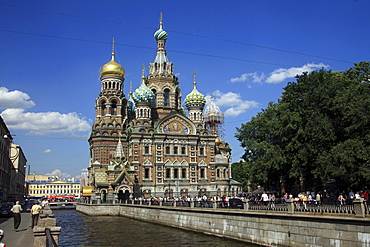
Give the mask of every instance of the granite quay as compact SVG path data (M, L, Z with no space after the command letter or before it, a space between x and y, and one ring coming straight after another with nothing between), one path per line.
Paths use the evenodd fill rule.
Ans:
M31 247L35 246L40 247L52 246L47 244L47 231L49 231L52 238L58 243L58 240L61 229L61 227L56 226L56 220L50 208L45 207L36 226L32 230L31 225L32 220L29 212L21 212L21 223L18 231L14 231L13 226L13 217L3 218L0 219L0 227L4 232L5 237L3 241L7 246L12 247Z
M116 203L95 204L81 203L77 204L77 211L91 216L106 215L127 217L174 227L237 240L267 246L370 246L370 217L365 213L363 200L354 201L353 213L321 213L297 210L294 201L289 201L280 208L286 207L287 210L273 210L262 207L255 209L249 206L249 202L244 202L243 208L231 208L227 207L219 208L220 202L207 202L207 205L197 202L182 203L177 201L171 203L166 201L155 203L150 200L142 200L138 201L132 200L126 204ZM364 210L363 214L355 211Z

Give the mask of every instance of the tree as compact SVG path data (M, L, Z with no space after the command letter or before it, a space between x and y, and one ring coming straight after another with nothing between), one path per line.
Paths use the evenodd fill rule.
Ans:
M362 62L344 72L336 72L321 70L297 76L297 80L287 84L281 97L277 103L271 103L248 122L237 128L236 136L246 150L243 156L245 163L245 178L254 183L259 183L269 189L279 189L283 192L287 190L291 191L320 190L324 189L327 182L335 180L342 189L359 189L370 182L370 145L370 133L369 129L370 119L370 62Z

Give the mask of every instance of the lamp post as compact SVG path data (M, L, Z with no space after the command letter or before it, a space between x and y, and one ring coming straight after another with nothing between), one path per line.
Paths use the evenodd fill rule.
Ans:
M24 165L25 170L27 171L27 167L28 167L28 171L27 175L30 175L30 165L26 165L28 164Z

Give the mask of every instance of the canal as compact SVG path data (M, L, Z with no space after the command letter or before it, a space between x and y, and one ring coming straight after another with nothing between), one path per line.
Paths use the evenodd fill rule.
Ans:
M57 221L57 226L62 227L59 242L59 247L81 246L92 247L94 246L99 247L122 246L128 247L132 246L139 247L144 246L148 247L165 246L198 246L243 247L253 247L258 246L232 240L217 237L169 227L152 223L145 222L118 216L88 216L73 210L54 210L53 212Z

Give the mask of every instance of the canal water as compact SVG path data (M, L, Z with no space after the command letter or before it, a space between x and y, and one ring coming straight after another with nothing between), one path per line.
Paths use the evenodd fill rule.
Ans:
M232 247L257 247L254 245L245 243L189 231L169 227L152 223L145 222L118 216L88 216L73 210L53 210L57 222L57 226L63 227L62 228L59 240L59 247L83 246L90 247L109 247L113 246L138 247L144 246L147 247L167 246L176 247L187 246L185 247L199 246L203 247L207 246Z

